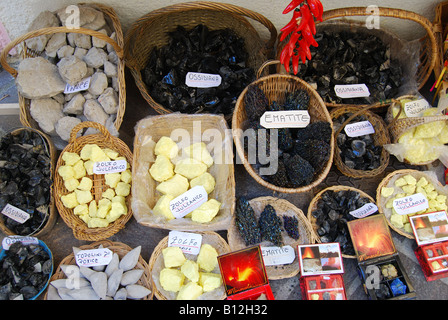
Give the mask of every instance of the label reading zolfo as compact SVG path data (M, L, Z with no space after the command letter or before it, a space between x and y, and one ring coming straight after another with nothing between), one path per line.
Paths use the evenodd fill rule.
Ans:
M370 93L368 87L364 84L350 84L346 85L335 85L334 89L337 96L341 98L352 98L369 97Z
M407 117L417 117L422 116L423 111L431 107L426 99L420 99L414 101L406 102L404 105L404 111Z
M208 200L208 194L203 186L196 186L174 199L170 201L170 209L175 218L181 218L199 207Z
M360 208L349 212L349 214L357 218L363 218L372 214L378 211L378 207L374 204L372 203L368 203L366 204Z
M264 113L260 120L260 125L267 129L280 128L302 128L307 126L310 122L310 117L308 111L302 110L297 110L295 111L269 111Z
M218 74L196 73L198 72L188 72L186 76L185 83L186 85L190 87L203 88L218 87L221 83L222 79L220 75Z
M199 254L200 249L202 241L202 235L194 233L183 232L177 231L169 231L168 247L172 246L179 247L184 253L196 255Z
M278 247L275 246L271 247L261 247L263 258L264 263L266 266L281 265L289 264L293 262L295 258L295 251L291 246L287 245L286 246Z
M2 211L2 214L8 217L21 224L22 224L30 218L30 215L26 212L16 207L9 204L7 204Z
M90 84L91 77L89 77L82 80L74 86L68 84L67 83L64 91L64 95L65 94L73 93L86 90L89 88Z
M107 265L112 259L113 253L110 249L106 248L97 248L99 249L82 250L75 254L75 258L77 265L87 267Z
M424 195L419 193L413 195L393 200L393 207L397 213L403 215L415 213L420 211L425 210L429 207L428 201Z
M39 240L35 237L25 236L7 236L9 237L5 237L2 241L2 248L5 250L9 250L9 248L12 244L16 242L20 242L25 245L34 244L39 244Z
M115 160L111 161L103 161L95 162L93 166L93 173L98 174L116 173L121 172L126 170L127 166L127 161L125 160Z
M344 130L349 137L356 137L375 133L374 127L372 125L369 121L362 121L360 122L352 123L345 126Z

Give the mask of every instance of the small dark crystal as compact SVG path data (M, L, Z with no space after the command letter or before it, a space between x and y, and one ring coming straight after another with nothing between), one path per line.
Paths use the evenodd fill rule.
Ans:
M276 246L283 246L283 238L281 232L282 223L281 219L277 215L275 209L270 205L266 205L266 206L260 215L259 221L258 222L260 230L261 235L263 240L269 241Z
M238 230L246 245L250 245L257 244L261 242L261 234L253 208L250 205L248 200L244 197L237 198L235 213L235 222Z
M284 228L289 236L294 239L297 240L298 240L300 236L298 228L298 221L296 217L290 216L285 216L287 215L283 216Z

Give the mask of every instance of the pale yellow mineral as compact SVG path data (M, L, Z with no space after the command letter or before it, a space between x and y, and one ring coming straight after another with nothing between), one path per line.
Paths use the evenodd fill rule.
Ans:
M202 287L195 282L188 282L181 287L179 291L176 299L179 300L195 300L201 295L202 295L203 291Z
M64 181L65 180L76 177L75 176L75 172L73 168L73 166L65 165L58 167L58 173Z
M110 187L115 189L119 181L121 181L121 174L119 173L106 173L108 174L104 174L105 183Z
M216 182L214 178L210 173L206 172L195 178L190 181L190 187L192 188L199 185L203 186L207 193L209 194L214 190Z
M73 210L73 212L74 214L79 216L80 215L88 214L89 210L88 209L88 205L86 204L78 204Z
M90 191L91 190L93 186L93 182L92 179L89 178L84 176L81 180L77 188L77 189L86 191Z
M164 264L166 268L178 267L182 265L186 260L185 256L182 251L179 247L167 247L162 250L162 254L164 259Z
M87 224L89 228L99 228L106 227L110 224L109 223L106 219L98 218L90 218Z
M392 187L382 187L381 190L381 196L385 198L386 198L390 196L394 193L394 188Z
M156 144L154 151L155 155L163 155L170 159L172 159L177 156L178 152L178 146L170 137L164 136L160 138Z
M162 195L158 200L156 204L153 209L154 214L159 215L166 217L166 219L171 220L175 218L170 209L170 201L174 199L174 197L170 195Z
M131 183L132 179L132 174L130 170L129 169L125 169L127 170L121 172L121 181L125 182L126 183Z
M93 197L90 191L86 191L77 189L73 192L75 192L77 200L79 204L85 204L90 202L91 200L92 202Z
M197 263L200 269L209 272L213 271L218 264L218 259L217 261L218 254L217 250L212 246L209 244L202 244L201 247L199 254L198 253Z
M111 209L112 201L106 198L102 198L102 199L98 201L97 212L97 217L100 218L104 219L110 210Z
M66 208L72 209L78 205L79 204L77 200L77 198L75 192L71 192L71 193L64 195L61 196L61 200L63 204Z
M66 151L67 152L63 152L62 157L62 159L65 161L65 165L67 165L71 166L75 164L75 163L81 159L79 155L78 154L74 152L70 152Z
M79 180L74 178L70 178L65 180L64 181L64 185L67 190L71 192L75 190L79 185Z
M214 162L213 158L207 148L206 144L203 142L199 142L191 145L183 149L185 153L187 156L195 159L202 162L208 166L206 167L210 167L212 166Z
M83 160L80 160L74 164L73 167L74 173L75 171L74 178L79 179L85 176L86 174L86 169L85 169Z
M403 178L407 183L407 184L411 185L415 185L417 182L416 178L414 177L410 174L407 174L403 176Z
M214 199L210 199L192 212L191 215L191 219L196 222L203 223L207 223L211 221L217 215L219 211L221 206L220 202Z
M151 167L149 171L153 179L159 182L162 182L167 180L174 176L174 166L171 162L169 158L164 155L158 155L155 162L151 165Z
M164 290L172 292L178 292L182 286L184 282L185 277L184 275L180 270L168 268L165 268L161 270L159 277L160 283Z
M93 175L93 171L94 163L92 160L88 160L84 162L84 166L88 175Z
M200 272L200 276L199 283L202 287L204 292L208 292L213 290L221 286L222 282L222 278L220 274L214 273L206 273Z
M198 282L199 280L199 269L198 264L194 261L190 260L186 260L182 265L181 267L181 271L190 281L194 282Z
M193 158L186 158L180 160L177 163L174 170L175 173L180 174L190 180L195 178L207 171L207 167L204 163Z
M116 195L114 189L110 188L107 189L107 190L102 193L102 198L106 198L107 199L112 200L112 198Z
M175 198L180 195L184 193L188 190L189 186L189 184L188 179L183 176L179 174L175 174L173 177L159 184L155 189L163 194L168 194L174 197Z
M116 188L115 186L115 191L116 195L122 196L125 197L129 195L130 193L131 185L127 183L120 181L119 183L118 181Z
M95 200L93 200L89 203L88 214L91 218L97 217L97 205Z

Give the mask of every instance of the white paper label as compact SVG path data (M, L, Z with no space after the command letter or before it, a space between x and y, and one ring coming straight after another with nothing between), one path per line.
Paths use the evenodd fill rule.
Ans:
M76 92L83 91L88 89L90 85L91 77L89 77L82 80L74 86L67 84L66 85L64 92L64 94L74 93Z
M360 122L352 123L345 126L344 130L349 137L356 137L375 133L374 127L372 125L369 121L362 121Z
M177 231L170 231L169 235L168 244L169 247L179 247L184 253L189 254L197 255L199 253L202 241L202 235L194 233L183 232Z
M430 108L430 106L427 100L423 99L419 99L414 101L408 102L404 104L404 111L407 117L418 117L422 116L423 111L424 111L429 108Z
M11 245L16 242L20 242L25 245L34 244L39 244L39 240L38 239L34 237L24 236L7 236L9 237L5 237L2 241L2 247L4 250L8 250Z
M208 201L208 194L203 186L196 186L174 199L170 201L170 209L175 218L181 218L194 210L198 208L204 203Z
M304 110L296 110L292 111L266 111L260 119L260 125L267 129L278 128L303 128L307 126L310 122L310 117L308 111Z
M424 195L419 193L413 195L393 200L393 207L398 214L403 215L415 213L420 211L425 210L429 207L428 201Z
M378 207L374 204L372 203L368 203L366 204L360 208L349 212L351 215L357 218L363 218L372 214L378 211Z
M99 249L81 250L75 255L75 259L78 266L82 266L87 267L97 266L108 265L112 259L113 253L110 249L106 248L97 248Z
M364 84L349 84L347 85L335 85L334 89L337 96L344 99L345 98L352 98L369 97L370 93L368 87Z
M284 265L289 264L293 262L295 258L295 251L291 246L287 245L286 246L278 247L275 246L271 247L261 247L264 262L266 266L280 265Z
M125 160L113 160L111 161L103 161L95 162L93 166L93 173L98 174L116 173L124 171L127 169L127 161Z
M222 79L220 75L218 74L212 74L193 72L188 72L186 76L185 83L188 87L203 88L218 87L221 83Z
M16 207L9 204L7 204L2 211L2 214L8 217L21 224L22 224L30 218L30 215L26 212Z

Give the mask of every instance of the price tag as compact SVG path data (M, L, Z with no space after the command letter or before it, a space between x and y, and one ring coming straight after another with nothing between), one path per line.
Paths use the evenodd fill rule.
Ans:
M424 111L430 107L429 102L424 99L421 99L413 101L404 103L404 111L407 117L420 117Z
M398 214L403 215L415 213L420 211L425 210L429 207L428 201L424 195L419 193L413 195L402 198L396 199L393 202L393 207Z
M121 172L126 170L127 166L127 161L125 160L115 160L111 161L103 161L95 162L93 166L93 173L98 174L116 173Z
M12 244L16 242L20 242L25 245L34 244L39 244L39 240L38 239L34 237L24 236L7 236L9 237L5 237L2 241L2 248L5 250L9 250L9 248Z
M352 123L345 126L344 130L349 137L356 137L375 133L374 127L372 125L369 121L362 121L360 122Z
M337 96L344 99L345 98L352 98L369 97L370 93L368 87L364 84L349 84L347 85L335 85L334 89Z
M374 204L372 203L368 203L366 204L360 208L353 211L351 211L348 213L357 218L363 218L372 214L378 211L378 207Z
M295 258L295 251L291 246L287 245L286 246L278 247L275 246L271 247L261 247L264 262L266 266L280 265L284 265L289 264L293 262Z
M218 87L221 83L222 79L220 75L218 74L199 73L197 72L188 72L186 76L185 84L190 87L203 88Z
M269 111L264 113L260 120L260 125L267 129L276 128L303 128L307 126L310 122L310 117L308 111L304 110L296 110L294 111Z
M30 217L30 215L26 212L16 207L9 204L7 204L2 211L2 214L8 217L21 224L22 224L27 221Z
M78 266L82 266L87 267L107 265L112 259L113 253L110 249L106 248L97 248L99 249L81 250L75 255L75 259Z
M196 186L174 199L170 201L170 209L175 218L181 218L194 210L198 208L204 203L208 201L208 194L203 186Z
M89 77L82 80L74 86L67 84L66 85L64 92L64 94L66 94L78 92L83 91L88 89L90 85L91 77Z
M183 232L177 231L169 231L168 247L179 247L184 253L189 254L197 255L199 253L202 241L202 235L194 233Z

